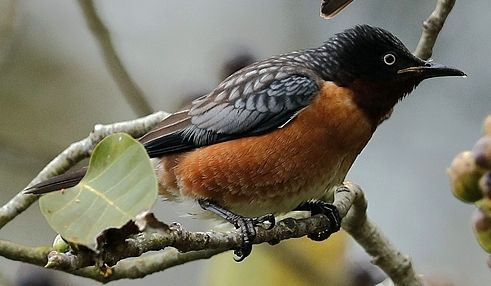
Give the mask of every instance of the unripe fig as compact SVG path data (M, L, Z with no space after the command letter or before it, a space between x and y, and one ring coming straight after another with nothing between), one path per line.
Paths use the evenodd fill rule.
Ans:
M472 218L473 226L474 233L480 245L486 252L491 253L491 217L488 216L478 208L474 213Z
M490 199L491 201L491 171L488 171L483 175L479 181L479 186L483 194L484 198Z
M447 171L450 178L452 193L459 199L465 202L474 202L482 198L483 194L479 187L478 182L480 178L484 173L484 170L476 166L474 157L472 152L468 151L464 151L455 157Z
M475 202L475 204L480 210L482 212L487 216L491 218L491 199L484 197L484 198Z
M481 167L484 168L491 170L491 136L485 136L481 138L477 141L477 142L472 150L473 153L476 161L476 164Z

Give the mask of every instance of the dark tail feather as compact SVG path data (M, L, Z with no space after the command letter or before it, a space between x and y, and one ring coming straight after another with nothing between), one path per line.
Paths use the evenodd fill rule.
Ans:
M72 187L78 184L86 174L87 168L85 167L81 169L73 172L69 172L64 174L53 177L35 185L25 189L23 193L29 194L33 194L38 195L47 193L63 189Z
M335 16L353 1L354 0L324 0L321 5L321 16L327 19L331 19Z

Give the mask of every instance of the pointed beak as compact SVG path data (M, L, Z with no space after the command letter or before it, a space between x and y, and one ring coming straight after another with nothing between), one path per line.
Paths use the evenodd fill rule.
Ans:
M424 61L424 65L405 68L397 71L398 74L404 74L416 76L425 79L436 77L451 76L457 76L466 77L466 74L460 70L429 61Z

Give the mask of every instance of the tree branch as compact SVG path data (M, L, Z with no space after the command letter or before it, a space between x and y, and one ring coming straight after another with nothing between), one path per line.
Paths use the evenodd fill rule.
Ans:
M95 257L93 252L81 252L77 254L52 252L48 256L48 267L59 269L64 269L79 275L78 268L89 267L85 269L96 269L92 265L100 259L109 265L117 264L111 269L101 274L90 277L99 281L106 282L123 278L140 278L151 273L164 270L170 267L194 260L208 258L219 253L238 248L241 244L240 234L234 231L229 233L213 232L186 232L179 224L174 224L156 233L143 233L132 237L104 251L99 256ZM366 218L366 201L360 188L354 184L346 183L346 188L339 188L335 195L334 205L338 208L341 216L345 217L343 228L351 234L374 258L374 263L380 267L399 285L420 285L409 259L394 248L376 226ZM271 230L258 229L257 236L253 244L267 243L274 244L282 240L300 237L326 229L330 225L328 220L325 216L317 215L313 217L301 219L288 218L281 221ZM160 250L171 246L176 249L165 249L163 253L155 256L135 258L126 260L121 259L138 256L149 251ZM82 272L88 275L93 272ZM161 263L164 258L166 263Z
M103 55L106 66L120 90L125 97L127 101L137 115L142 116L152 113L152 109L150 105L147 101L141 90L132 79L117 54L111 39L109 31L97 14L93 0L79 0L79 4L83 12L86 21L89 28L96 40Z
M47 260L47 255L52 249L49 247L30 247L22 245L12 242L4 240L0 240L0 255L6 258L13 260L20 261L33 264L42 266L46 264Z
M105 273L103 273L96 267L92 266L69 272L75 275L90 278L105 283L122 279L137 279L142 278L150 274L162 271L169 268L187 263L188 262L210 258L225 251L221 249L212 249L182 253L173 248L170 248L155 254L146 256L124 260L120 262Z
M143 277L154 272L162 271L161 267L165 269L191 261L209 258L225 250L218 249L198 251L185 253L180 253L175 249L167 249L159 253L147 256L130 259L120 262L109 271L111 275L104 275L98 267L86 267L82 269L63 269L63 271L79 276L90 278L105 283L115 280L130 278L134 279ZM31 247L3 240L0 240L0 254L4 257L9 259L41 266L47 264L47 257L52 250L51 247ZM131 277L125 276L130 273Z
M53 176L66 172L69 168L73 167L76 163L89 156L91 151L97 143L105 137L113 133L120 132L125 132L135 137L142 135L168 115L168 113L162 112L158 112L148 116L134 120L106 125L96 125L88 137L72 144L49 163L31 182L28 186L31 186ZM0 229L6 224L26 209L39 198L33 195L27 195L22 192L20 192L6 204L0 208Z
M437 0L436 6L434 10L428 18L423 22L422 33L414 54L418 57L426 60L432 56L432 51L439 33L443 26L447 17L451 11L455 3L455 0Z
M154 251L161 250L168 247L173 247L181 252L199 251L209 249L220 249L224 251L235 249L241 246L241 237L239 233L235 231L225 233L223 232L190 232L185 230L178 224L173 224L168 229L154 233L142 233L124 240L124 241L105 250L96 257L94 253L89 251L83 251L77 254L50 252L48 259L48 264L51 268L72 269L76 269L94 265L94 261L101 259L105 264L112 265L125 258L139 256L149 251ZM264 242L275 243L285 239L302 237L310 233L321 231L329 227L329 222L327 218L319 215L315 217L297 220L290 218L281 221L271 230L258 229L256 238L254 243L259 244Z
M381 268L391 279L396 285L413 286L420 286L421 282L419 281L413 268L409 257L400 253L397 249L394 248L388 239L384 236L382 232L377 229L373 222L368 219L366 214L367 202L360 188L354 184L349 187L356 193L356 199L349 211L342 224L343 229L349 233L365 250L373 258L372 262Z

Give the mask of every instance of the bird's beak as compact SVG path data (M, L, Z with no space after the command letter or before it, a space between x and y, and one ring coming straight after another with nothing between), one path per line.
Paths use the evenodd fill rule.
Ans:
M435 77L452 76L460 76L464 77L467 75L463 72L455 68L449 67L436 63L429 61L425 61L423 65L410 67L398 70L397 73L400 74L405 74L417 76L423 79L431 78Z

